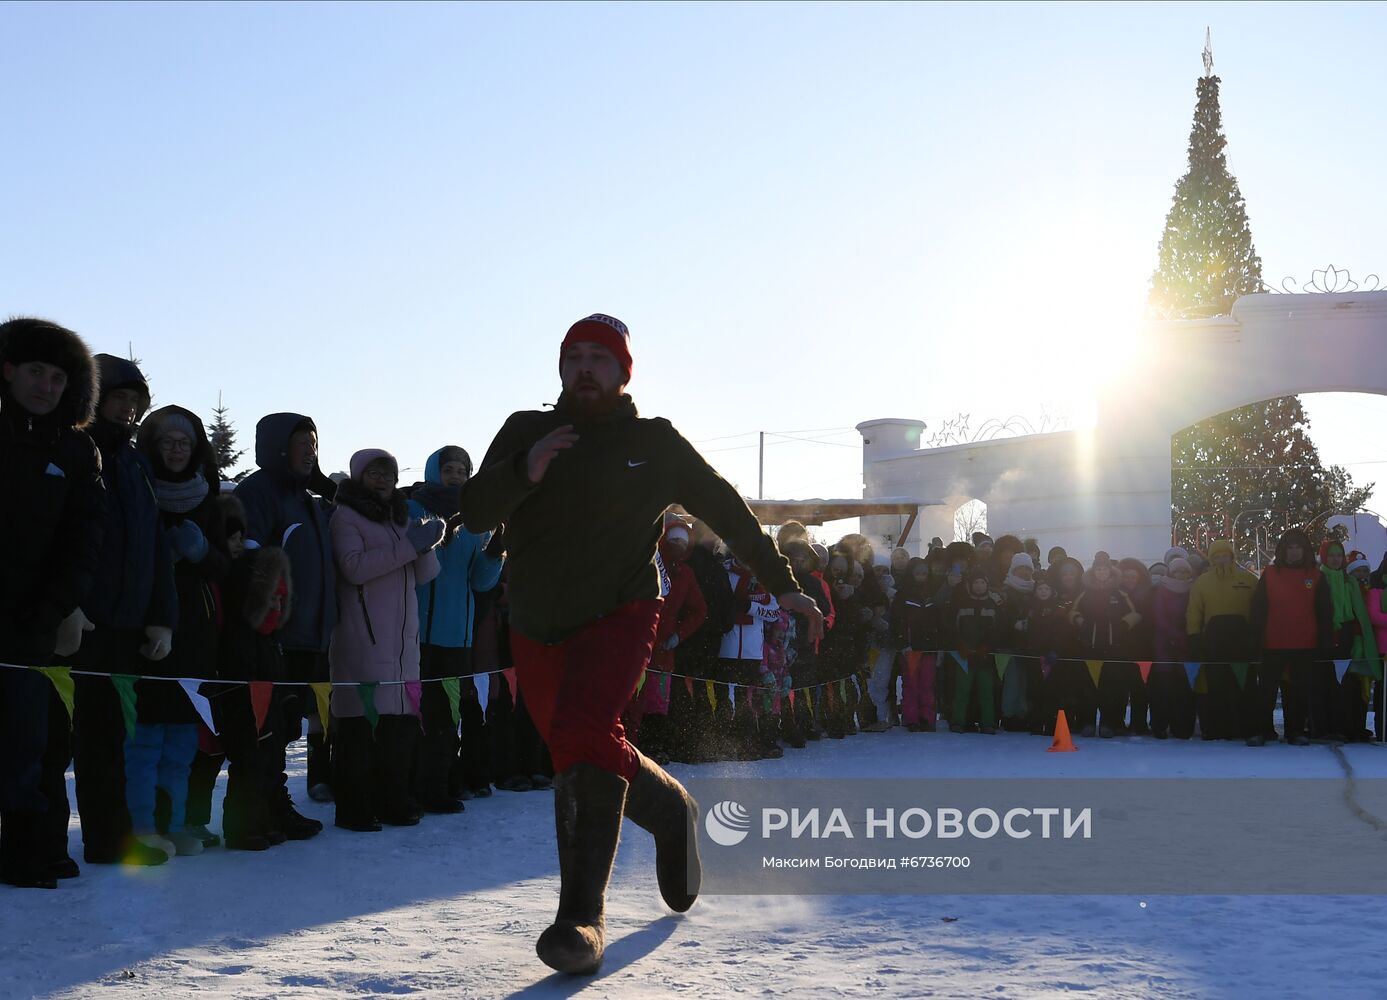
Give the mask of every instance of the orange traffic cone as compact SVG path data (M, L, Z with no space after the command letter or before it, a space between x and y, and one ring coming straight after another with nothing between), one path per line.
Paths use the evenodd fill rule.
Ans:
M1064 710L1059 710L1057 714L1053 742L1046 752L1072 752L1078 749L1073 743Z

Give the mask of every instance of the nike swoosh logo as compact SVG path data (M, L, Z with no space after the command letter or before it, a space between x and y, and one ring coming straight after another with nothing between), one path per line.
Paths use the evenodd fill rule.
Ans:
M636 468L648 463L648 460L636 461L628 460L628 468Z

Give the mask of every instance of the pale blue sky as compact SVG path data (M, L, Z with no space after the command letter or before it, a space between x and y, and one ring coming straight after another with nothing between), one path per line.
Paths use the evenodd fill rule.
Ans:
M621 316L632 329L637 405L673 419L747 493L755 492L755 436L724 438L751 430L811 431L823 444L781 443L767 451L768 496L860 495L858 421L883 416L1037 416L1084 398L1093 363L1140 310L1173 185L1183 170L1205 26L1211 24L1232 167L1240 179L1267 277L1302 276L1331 262L1357 272L1387 271L1387 207L1381 195L1387 19L1382 5L844 6L741 5L0 5L0 105L9 138L0 161L0 312L45 314L84 333L96 349L141 356L159 398L208 414L221 389L249 448L255 419L277 408L309 412L320 422L325 467L342 468L356 447L387 446L413 467L440 443L463 443L478 459L507 413L554 399L558 344L568 323L597 309ZM1382 396L1313 402L1325 452L1362 478L1385 479Z

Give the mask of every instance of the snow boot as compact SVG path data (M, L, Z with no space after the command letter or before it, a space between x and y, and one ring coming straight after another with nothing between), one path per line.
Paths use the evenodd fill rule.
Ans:
M176 848L174 843L156 832L134 833L132 848L137 845L142 846L152 852L163 852L166 860L176 855ZM143 864L143 861L135 861L136 864Z
M626 817L654 836L656 844L656 871L659 888L666 905L677 912L686 912L696 900L701 882L701 865L697 843L698 804L677 780L637 751L640 769L630 784L626 802Z
M202 838L194 832L187 830L180 831L171 831L164 835L165 839L173 845L178 856L197 856L203 854L204 846Z
M617 848L628 783L622 777L585 762L578 763L554 778L555 819L561 881L559 905L555 921L541 934L536 945L537 955L550 967L567 974L593 974L599 969L604 951L604 918L605 896Z
M204 823L185 823L184 829L188 834L197 838L205 849L219 847L222 839L216 834L210 831Z

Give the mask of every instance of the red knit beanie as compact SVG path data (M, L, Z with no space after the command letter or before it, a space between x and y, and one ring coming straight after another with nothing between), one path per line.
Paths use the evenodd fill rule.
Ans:
M626 383L630 381L632 365L629 330L623 322L609 315L596 313L573 324L569 329L561 345L561 365L563 352L572 344L583 342L597 343L611 351L623 369Z

